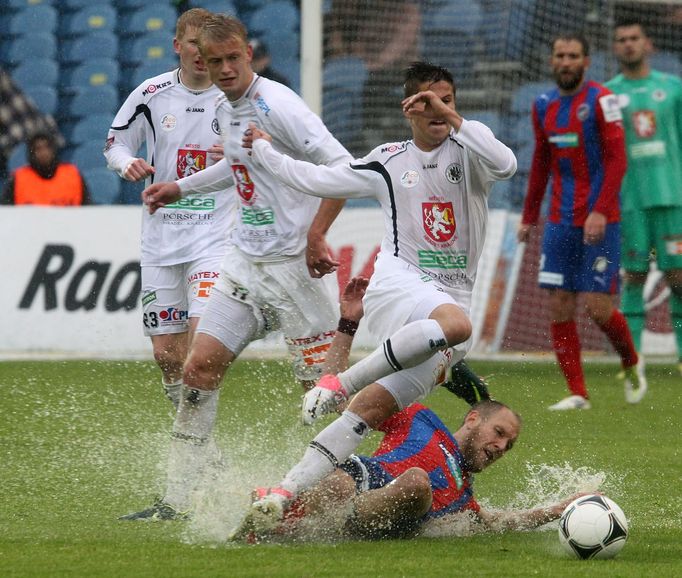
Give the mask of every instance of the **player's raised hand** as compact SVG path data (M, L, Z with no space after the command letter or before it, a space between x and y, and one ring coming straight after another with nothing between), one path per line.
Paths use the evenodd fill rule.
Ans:
M353 321L359 322L364 313L362 299L369 283L368 279L359 276L351 278L346 286L340 298L340 311L341 317Z
M136 158L128 164L122 178L131 181L140 181L155 173L155 169L142 158Z
M403 111L408 118L415 116L421 116L427 118L437 118L452 113L454 106L447 104L433 91L428 90L419 92L404 99L402 102Z
M316 278L320 278L327 274L332 273L337 270L340 263L332 258L331 253L324 237L322 237L308 235L308 243L306 251L306 263L311 277Z
M181 194L179 186L174 182L165 182L163 183L155 183L146 188L142 193L142 200L148 207L150 214L153 214L159 209L170 203L173 203L181 198Z

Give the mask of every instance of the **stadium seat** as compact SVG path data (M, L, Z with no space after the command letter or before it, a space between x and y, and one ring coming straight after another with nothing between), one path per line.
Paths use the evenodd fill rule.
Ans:
M9 174L18 168L27 164L27 148L26 144L22 142L16 145L13 150L8 160L7 167Z
M167 3L149 2L144 7L134 11L124 12L120 15L118 31L122 36L135 36L144 35L157 32L164 32L174 34L177 17L177 11Z
M556 87L553 83L546 81L539 81L537 82L529 82L518 87L512 96L510 106L510 112L517 114L530 114L532 109L532 105L535 99L543 93Z
M429 33L434 30L449 30L452 32L463 32L470 35L474 35L478 33L482 20L482 11L477 1L468 0L446 0L448 1L439 6L434 10L425 10L423 15L422 30L425 36L424 41L428 43Z
M8 39L3 45L2 54L2 61L9 66L15 66L24 61L45 58L54 59L57 55L57 41L54 34L47 32L37 32Z
M24 92L33 102L40 111L45 114L53 115L57 112L58 98L58 91L53 86L47 86L33 85L25 87Z
M84 117L74 124L73 129L68 139L71 145L76 146L88 141L92 141L100 139L103 144L106 139L108 131L114 118L114 114L102 113L95 113Z
M323 75L323 107L322 118L329 129L343 145L351 149L356 148L362 132L363 108L363 93L368 74L367 69L362 58L349 56L339 58L329 59L324 66Z
M141 194L144 187L144 182L134 182L125 180L121 180L121 203L131 205L142 205Z
M9 9L7 10L15 11L41 4L46 5L54 6L58 0L3 0L0 3L0 8Z
M119 10L124 9L132 9L144 7L149 4L149 0L112 0L112 2Z
M109 84L97 86L86 86L77 90L73 95L62 99L64 105L61 111L61 116L68 118L81 118L96 114L108 114L112 120L119 105L119 94L117 88Z
M59 32L60 36L72 36L101 31L114 32L116 28L117 18L117 11L108 3L88 5L72 14L66 14L62 16L60 23Z
M58 23L58 12L54 7L47 4L39 4L35 5L27 5L27 7L15 13L0 19L0 32L8 36L20 36L25 34L29 34L33 31L48 32L52 33L56 32Z
M84 142L73 149L69 155L70 161L83 171L93 168L98 168L106 167L106 161L102 153L103 147L103 143L101 139L97 139Z
M278 64L294 59L298 60L300 51L300 38L298 33L282 29L281 31L270 33L266 36L270 54L273 67L277 68Z
M65 11L76 11L91 5L109 5L112 3L111 0L60 0L61 9Z
M260 37L267 38L268 45L272 47L271 38L272 34L279 34L289 32L298 31L300 27L300 17L297 7L291 2L284 0L276 0L276 1L265 3L259 8L254 11L248 21L248 29L252 35ZM273 55L275 51L271 51Z
M22 62L12 71L11 75L16 84L22 88L35 85L56 87L59 79L59 67L56 61L49 59L37 59L27 62Z
M137 66L155 61L161 61L166 62L170 59L176 58L173 48L173 33L167 32L156 32L150 33L138 38L133 38L122 41L121 49L119 53L122 64L128 67Z
M117 58L119 45L117 36L111 32L100 31L83 35L74 39L63 42L63 49L61 52L60 60L62 64L73 65L85 63L94 56L98 58L106 58L114 60Z
M467 117L472 120L476 120L488 126L498 139L504 141L503 128L502 120L499 114L495 111L480 111L472 113Z
M115 204L120 202L121 198L121 179L116 173L103 166L85 169L82 172L92 199L94 204Z
M663 51L653 52L650 58L651 68L664 72L678 76L682 75L682 63L675 53Z
M130 76L130 80L129 91L135 88L148 79L168 71L176 69L179 66L177 58L162 58L145 62L136 67Z
M118 85L120 73L118 64L115 60L108 58L94 58L91 60L78 65L69 71L68 76L63 86L61 87L63 92L74 92L83 87L90 86Z
M200 0L194 0L189 3L192 8L200 7L215 13L225 13L238 16L239 12L237 5L235 2L228 0L208 0L204 1Z

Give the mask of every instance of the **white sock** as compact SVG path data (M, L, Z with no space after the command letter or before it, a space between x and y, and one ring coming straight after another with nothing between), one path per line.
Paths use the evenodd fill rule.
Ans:
M179 406L182 393L183 384L182 379L176 381L171 383L167 383L162 380L162 386L166 396L172 403L177 412Z
M347 410L343 414L318 434L311 443L300 462L289 471L280 485L284 489L289 491L296 495L302 491L311 487L320 481L348 458L368 434L370 430L366 423L359 416Z
M435 352L447 349L448 344L440 324L430 318L409 323L396 332L379 347L369 355L337 376L349 396L381 378L398 371L415 366L431 357Z
M163 500L180 512L189 509L191 494L197 484L205 464L208 441L216 419L219 390L207 391L184 387L182 396L172 431L168 462L166 493Z

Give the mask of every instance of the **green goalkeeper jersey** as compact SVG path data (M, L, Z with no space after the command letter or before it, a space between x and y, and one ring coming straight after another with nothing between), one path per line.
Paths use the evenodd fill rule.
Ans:
M652 70L647 78L639 79L628 79L622 73L606 83L607 87L619 96L626 136L628 167L622 186L622 211L633 211L654 207L682 206L682 81L675 76Z

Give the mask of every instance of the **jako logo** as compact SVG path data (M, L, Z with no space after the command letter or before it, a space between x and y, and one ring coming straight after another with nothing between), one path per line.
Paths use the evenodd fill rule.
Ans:
M138 261L130 261L109 276L112 264L105 261L87 261L75 269L68 277L75 259L75 253L72 247L67 245L46 245L34 269L29 282L19 303L19 309L30 309L38 297L40 290L44 292L44 307L46 311L55 310L61 303L66 311L91 310L97 306L100 295L104 295L104 308L111 313L120 310L134 310L137 306L141 288L140 266Z

